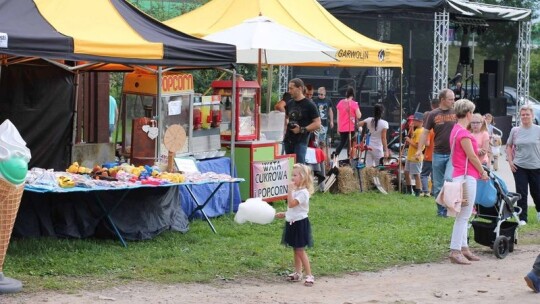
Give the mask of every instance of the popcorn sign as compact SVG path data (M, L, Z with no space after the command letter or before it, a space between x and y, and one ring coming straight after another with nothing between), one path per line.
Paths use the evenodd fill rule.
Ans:
M8 37L7 33L0 33L0 48L8 48Z
M286 196L288 191L288 183L290 174L289 169L289 159L280 159L278 160L258 162L253 162L252 168L253 170L252 182L253 188L253 197L267 199L277 197Z

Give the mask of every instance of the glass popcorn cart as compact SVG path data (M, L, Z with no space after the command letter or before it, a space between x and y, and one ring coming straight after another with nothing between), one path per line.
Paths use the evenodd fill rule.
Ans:
M241 141L254 140L258 139L259 133L260 90L259 84L255 81L236 81L236 98L234 98L236 109L236 114L234 118L232 116L232 105L233 101L232 94L232 80L220 80L212 82L213 94L221 96L221 103L222 111L220 128L221 140L230 141L232 132L231 125L232 119L235 119L235 141Z
M214 157L220 148L220 116L212 117L212 100L219 100L219 96L202 96L194 92L193 79L192 74L178 73L165 73L161 79L161 96L158 102L158 88L157 75L137 71L125 75L122 96L121 114L122 125L122 155L136 165L168 165L172 157L188 155L192 155L199 159Z

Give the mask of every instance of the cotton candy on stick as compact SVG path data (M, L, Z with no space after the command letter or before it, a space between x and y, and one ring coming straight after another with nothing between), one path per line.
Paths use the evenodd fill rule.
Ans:
M251 198L240 204L237 212L234 219L238 224L242 224L246 222L250 222L260 224L267 224L272 222L275 216L276 212L274 208L260 198Z

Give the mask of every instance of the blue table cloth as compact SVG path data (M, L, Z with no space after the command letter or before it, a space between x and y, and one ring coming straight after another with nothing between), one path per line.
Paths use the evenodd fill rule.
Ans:
M230 208L230 193L233 192L233 212L236 212L241 201L239 185L238 183L230 183L222 186L214 195L204 209L205 212L208 217L216 217L229 212ZM229 157L222 157L198 161L197 166L200 172L212 172L226 174L236 177L236 169L231 174L231 161ZM191 197L188 191L184 187L180 187L180 197L182 209L186 215L191 215L192 213L197 207L196 203ZM218 186L215 184L205 184L201 185L192 185L192 191L199 201L204 201L214 190ZM203 218L201 211L196 211L192 217L199 218Z

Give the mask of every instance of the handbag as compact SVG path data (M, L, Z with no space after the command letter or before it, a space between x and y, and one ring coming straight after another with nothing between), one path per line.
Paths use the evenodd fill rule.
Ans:
M460 211L462 207L468 205L467 200L463 198L466 197L463 192L466 189L464 185L465 181L444 181L443 186L436 199L436 202L440 205L447 208L452 211L456 213Z
M494 182L491 178L487 180L477 180L477 185L475 203L476 203L484 207L493 207L497 200L497 191L495 187Z
M466 183L465 179L462 181L444 181L443 186L436 199L436 201L438 204L447 208L452 212L449 213L456 213L460 212L461 208L468 205ZM459 133L459 130L454 137L450 157L450 161L452 160L452 156L454 151L456 138ZM465 176L467 175L468 167L468 157L465 164Z

